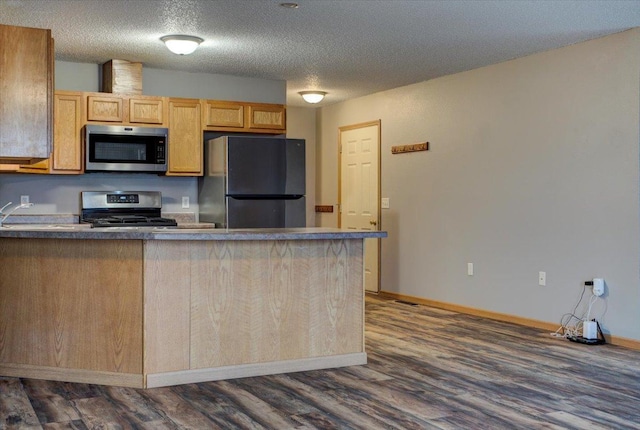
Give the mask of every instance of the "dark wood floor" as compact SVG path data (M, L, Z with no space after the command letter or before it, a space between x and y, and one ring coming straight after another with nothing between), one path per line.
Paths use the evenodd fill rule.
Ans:
M412 306L367 296L366 319L366 341L369 364L364 366L144 390L0 377L0 429L216 429L538 429L640 429L640 352L608 345L588 346L554 338L539 330L422 306Z

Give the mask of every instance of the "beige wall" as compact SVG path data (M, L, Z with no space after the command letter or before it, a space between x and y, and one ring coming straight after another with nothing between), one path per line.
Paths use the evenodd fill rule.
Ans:
M193 73L181 71L154 69L143 66L143 74L142 78L143 94L148 95L175 97L258 102L282 104L286 104L286 81L263 79L204 73ZM55 88L59 90L88 91L101 91L101 65L96 64L55 61Z
M316 190L316 108L296 107L287 107L287 138L305 139L306 171L306 212L307 226L312 227L316 226L315 202Z
M317 203L337 204L337 131L340 126L380 119L382 128L382 196L390 198L390 209L382 210L382 227L390 236L382 241L381 286L383 290L555 323L575 306L584 281L603 276L606 283L606 309L598 302L591 313L614 335L640 340L639 160L640 28L603 38L320 108L318 115ZM391 156L390 146L430 141L431 151ZM336 216L331 214L319 219L319 225L336 226ZM547 287L538 286L538 271L547 273ZM466 276L467 262L475 263L475 276Z

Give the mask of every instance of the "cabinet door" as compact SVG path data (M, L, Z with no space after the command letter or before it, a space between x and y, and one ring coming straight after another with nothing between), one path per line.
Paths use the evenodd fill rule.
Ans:
M218 101L208 101L204 103L204 127L221 127L244 128L244 105L240 103Z
M0 25L0 113L0 164L3 159L12 162L28 162L33 159L45 159L50 156L51 146L52 100L52 54L53 47L50 30Z
M129 101L129 123L157 124L161 125L164 121L163 109L164 105L162 98L157 98L153 99L149 98L131 98Z
M123 101L122 97L106 96L97 96L89 95L87 98L87 121L121 122L124 120L123 105Z
M167 175L180 176L198 176L202 175L203 169L203 135L201 125L201 120L200 101L189 99L169 99L169 141L168 166Z
M83 105L82 93L59 91L54 94L54 139L51 157L38 163L20 166L19 172L24 173L59 174L79 174L83 173L82 157L83 153L81 132L83 123L82 109Z
M82 158L83 153L81 132L82 128L82 98L81 94L68 94L56 93L54 97L54 148L52 156L52 162L51 173L82 173L83 169Z
M257 104L247 104L246 108L249 121L248 127L251 129L270 129L284 131L286 127L285 116L285 107L281 105Z

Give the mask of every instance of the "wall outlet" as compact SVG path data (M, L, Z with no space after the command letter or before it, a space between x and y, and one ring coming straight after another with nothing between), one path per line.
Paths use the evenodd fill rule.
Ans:
M473 263L467 263L467 275L469 276L473 276L474 272L474 270Z
M185 209L190 207L189 197L187 196L183 196L182 199L182 208L184 208Z
M28 195L21 195L20 198L20 204L26 204L30 203L30 196Z
M542 286L546 286L546 272L541 272L543 271L539 272L539 285Z

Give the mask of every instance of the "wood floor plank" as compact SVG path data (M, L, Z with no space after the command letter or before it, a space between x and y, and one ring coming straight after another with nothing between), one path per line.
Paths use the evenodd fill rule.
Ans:
M219 383L215 383L215 389L210 390L208 384L195 384L173 387L173 391L186 401L193 409L201 414L208 419L210 428L238 428L261 429L266 428L259 421L255 421L251 416L251 411L236 405L233 400L227 397L223 390L218 389Z
M92 397L90 398L74 400L74 403L82 418L82 420L89 429L131 429L135 428L135 424L128 420L126 416L119 414L117 410L106 397Z
M21 381L16 378L0 377L0 416L3 418L0 421L0 428L12 429L15 428L31 428L29 427L39 428L39 421L31 403L23 388Z
M640 430L640 352L610 345L588 346L553 337L541 330L425 306L411 306L373 296L366 296L365 341L368 365L177 386L147 390L0 377L0 429L28 428L59 429L287 429L453 429L595 429Z
M263 400L267 400L279 410L283 413L289 416L303 416L319 412L313 404L306 402L306 399L298 395L296 391L280 384L272 377L264 377L262 378L247 378L231 381L236 386L246 391Z
M294 425L293 421L289 419L274 406L269 403L250 393L245 390L239 390L232 384L222 380L218 385L217 390L224 394L236 404L239 409L245 410L250 417L254 420L267 428L290 428Z
M568 427L575 429L586 430L607 430L611 429L611 427L598 424L593 421L570 413L563 411L558 411L547 414L547 417L557 421L561 424Z
M139 426L149 423L153 423L157 425L163 421L163 415L156 409L154 404L144 397L135 389L120 387L104 387L105 395L112 404L120 406L123 413L133 418L130 420L133 421Z
M350 407L332 395L325 391L315 390L308 384L298 381L292 377L287 375L276 375L273 378L286 387L296 392L298 397L304 398L307 403L313 404L314 408L326 415L331 417L332 421L339 424L340 428L380 428L382 424L376 417L372 417Z
M23 382L25 390L37 414L40 423L64 423L62 422L74 423L80 420L80 416L78 412L61 384L50 381L29 379Z
M87 426L86 426L82 420L72 420L74 421L58 422L46 423L42 425L42 430L88 430Z
M154 402L161 413L168 421L174 423L178 429L193 430L198 430L207 428L211 428L211 422L203 415L181 397L173 392L171 388L157 388L147 390L141 394Z

